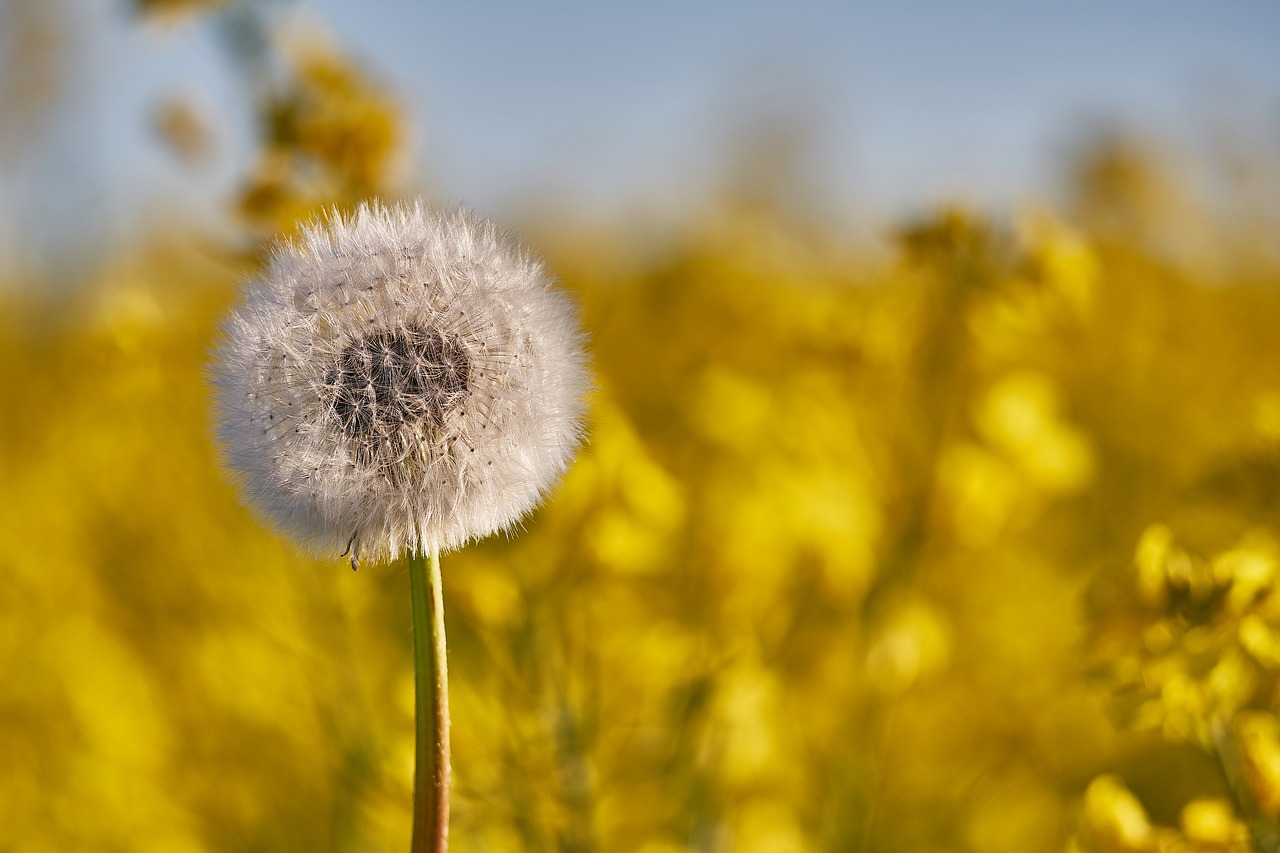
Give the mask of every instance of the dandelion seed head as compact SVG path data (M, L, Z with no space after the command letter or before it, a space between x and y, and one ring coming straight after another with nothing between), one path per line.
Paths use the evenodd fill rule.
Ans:
M318 553L337 553L350 546L354 558L392 559L406 551L447 550L514 525L560 477L580 442L586 377L581 333L573 306L536 259L497 227L463 211L436 213L416 205L392 207L370 204L346 219L333 215L306 228L298 240L277 245L263 274L248 284L241 304L232 311L212 369L221 443L227 463L238 473L248 499L276 523Z

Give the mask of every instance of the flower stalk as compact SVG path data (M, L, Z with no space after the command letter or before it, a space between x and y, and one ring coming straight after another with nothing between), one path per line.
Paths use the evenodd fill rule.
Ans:
M427 555L415 550L409 560L413 623L416 710L414 806L412 853L443 853L447 850L450 774L450 721L448 700L446 641L439 550L432 546Z

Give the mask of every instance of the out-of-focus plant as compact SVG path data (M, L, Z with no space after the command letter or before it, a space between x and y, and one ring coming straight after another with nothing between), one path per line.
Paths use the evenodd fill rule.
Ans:
M222 8L228 5L233 0L132 0L131 5L135 13L146 16L160 18L185 16Z
M345 209L368 197L385 195L393 190L403 151L403 119L395 103L350 59L317 36L286 42L273 57L280 67L259 83L257 114L261 142L258 157L239 196L238 209L250 224L267 233L287 231L325 206L336 204Z
M538 241L581 303L599 369L589 448L525 535L460 552L448 586L456 778L451 839L456 850L798 851L959 849L972 853L1246 849L1274 816L1275 702L1271 581L1243 594L1270 570L1280 489L1280 279L1271 255L1208 240L1190 263L1159 205L1182 194L1139 148L1074 172L1080 204L1069 218L1036 210L1007 223L959 209L925 214L899 231L891 264L851 253L845 232L791 218L758 194L711 211L651 253L544 223ZM206 348L244 266L158 243L123 255L67 304L6 290L0 320L0 388L13 417L0 418L0 469L11 501L0 503L0 533L18 546L1 551L0 849L401 850L409 833L414 723L404 579L393 571L340 572L284 548L239 507L214 465L200 384ZM256 7L244 26L229 7L237 67L272 66L254 102L264 146L233 207L261 231L285 230L302 212L393 185L401 116L358 65L325 47L340 72L302 72ZM1216 233L1192 205L1178 210L1204 236ZM1083 648L1110 663L1102 680L1084 664ZM363 125L364 109L391 114Z
M1217 771L1212 789L1229 799L1194 800L1183 809L1182 836L1188 849L1247 849L1249 833L1260 851L1280 850L1280 724L1277 720L1280 654L1280 544L1268 530L1252 529L1232 546L1208 558L1179 546L1169 526L1153 525L1142 534L1132 569L1109 597L1095 643L1106 676L1115 691L1114 709L1122 726L1139 731L1157 731L1167 742L1191 744L1210 758ZM1089 850L1168 850L1170 832L1148 826L1136 799L1108 776L1091 785L1085 817ZM1124 832L1107 830L1122 825L1132 825Z
M139 13L149 16L209 14L213 17L252 106L251 120L257 139L255 158L236 195L233 208L258 239L292 232L298 225L329 209L351 210L364 199L396 195L404 161L405 123L400 104L356 61L316 27L283 29L276 24L279 6L290 6L289 1L247 0L231 4L209 0L149 0L137 3ZM183 100L171 99L157 106L155 128L182 159L198 162L209 141L196 110Z

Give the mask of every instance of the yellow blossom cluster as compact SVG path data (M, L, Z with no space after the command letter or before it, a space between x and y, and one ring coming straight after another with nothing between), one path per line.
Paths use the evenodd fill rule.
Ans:
M889 252L860 254L843 225L802 220L759 201L713 205L666 243L540 221L527 235L581 301L597 380L585 450L563 483L515 538L496 537L443 560L453 714L453 849L465 851L631 851L672 853L960 850L966 853L1231 853L1270 846L1280 806L1280 345L1280 268L1264 246L1241 262L1228 241L1212 274L1176 255L1146 200L1177 177L1143 171L1143 159L1106 152L1076 179L1081 202L1068 211L1030 210L1007 222L961 209L935 210L895 229ZM78 290L42 293L17 281L0 288L0 475L0 576L0 851L400 851L408 845L415 730L408 571L305 558L243 508L219 467L208 414L207 353L249 262L192 248L210 238L145 240L104 261ZM334 48L281 47L282 76L261 93L261 151L234 209L253 228L285 231L299 213L393 188L403 120L395 105Z

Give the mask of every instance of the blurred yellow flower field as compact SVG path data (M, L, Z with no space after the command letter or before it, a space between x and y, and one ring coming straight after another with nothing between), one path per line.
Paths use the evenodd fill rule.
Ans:
M1012 223L953 208L896 228L891 260L845 251L845 240L766 208L723 204L649 256L563 230L530 236L581 302L596 375L587 446L564 482L516 539L495 538L444 558L454 729L453 848L459 851L967 851L989 853L1275 850L1280 842L1280 271L1273 232L1244 247L1223 239L1205 259L1179 254L1122 173L1082 176L1078 211L1029 211ZM121 252L77 292L45 296L10 287L0 310L0 535L0 851L403 851L411 820L414 708L408 577L404 564L362 567L304 557L239 504L212 441L206 368L221 318L255 259L172 234ZM356 70L307 53L299 96L262 108L284 113L237 205L251 227L281 231L314 207L387 191L398 126L394 105L361 89Z

